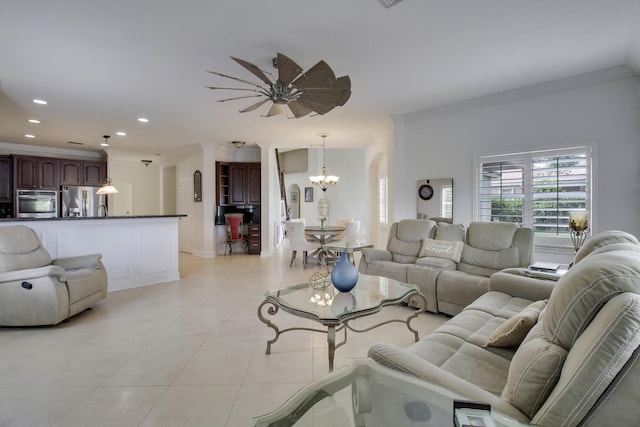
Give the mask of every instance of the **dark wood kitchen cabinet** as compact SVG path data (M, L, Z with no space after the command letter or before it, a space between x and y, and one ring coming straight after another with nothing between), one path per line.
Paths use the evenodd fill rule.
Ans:
M13 201L12 168L12 161L11 157L7 156L0 156L0 202L5 202L9 203Z
M219 206L240 205L257 205L261 203L261 164L252 162L216 162L216 198Z
M16 156L14 159L14 173L16 188L21 189L46 189L57 190L59 185L59 160L51 158L30 156Z
M106 177L106 167L104 162L94 161L64 159L60 161L60 185L89 185L98 186L103 184Z
M90 185L99 186L105 183L106 177L106 163L101 161L83 161L83 165L84 185Z
M242 205L246 204L246 184L247 180L246 175L246 166L243 164L230 164L229 168L230 178L230 204L235 205Z
M246 200L247 204L251 205L260 204L261 202L261 166L259 162L254 164L247 164L246 171Z
M250 223L252 224L248 224L248 254L254 254L259 255L261 251L261 228L260 224L256 224Z

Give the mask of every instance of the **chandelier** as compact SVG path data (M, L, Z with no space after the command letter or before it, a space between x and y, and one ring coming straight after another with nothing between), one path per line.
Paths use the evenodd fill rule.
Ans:
M317 186L322 189L323 192L333 185L337 184L339 177L332 175L327 175L327 169L325 163L325 139L328 135L320 135L323 139L322 148L323 165L322 168L322 175L316 176L310 176L309 178L312 184Z
M97 194L106 194L104 195L120 193L118 191L112 184L109 171L110 171L110 167L109 154L106 148L109 146L108 141L111 135L104 135L105 142L101 144L103 148L106 155L107 167L107 176L105 180L103 185L98 189Z

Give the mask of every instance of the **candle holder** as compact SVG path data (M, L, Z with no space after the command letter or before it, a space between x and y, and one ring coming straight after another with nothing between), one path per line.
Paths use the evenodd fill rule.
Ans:
M585 211L578 211L574 212L570 212L569 226L570 230L570 237L576 253L577 253L580 248L586 239L588 235L589 230L588 217L588 213Z

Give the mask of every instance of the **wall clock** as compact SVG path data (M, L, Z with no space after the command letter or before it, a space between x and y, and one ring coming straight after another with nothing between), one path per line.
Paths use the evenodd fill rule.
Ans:
M433 194L433 188L428 184L424 184L419 187L418 192L419 197L423 200L429 200L432 198Z

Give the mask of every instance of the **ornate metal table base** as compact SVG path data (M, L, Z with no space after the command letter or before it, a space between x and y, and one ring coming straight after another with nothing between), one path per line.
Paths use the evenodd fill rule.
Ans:
M327 333L328 352L329 372L333 371L335 351L347 342L347 330L359 333L366 332L386 324L394 323L398 322L405 323L409 331L413 332L415 341L419 341L419 332L411 326L411 322L426 310L426 299L420 292L416 292L409 295L414 301L420 301L419 307L414 310L406 319L393 319L378 323L369 327L361 329L352 328L349 324L349 320L361 318L375 313L380 310L373 311L355 312L353 316L341 320L335 319L319 319L309 313L292 309L279 305L278 302L268 297L258 308L257 312L258 318L275 332L275 337L267 342L265 354L270 354L272 345L279 339L280 335L286 332L297 330ZM318 321L328 328L326 330L313 328L301 327L292 327L284 329L279 328L263 314L263 308L266 308L266 314L270 316L276 315L280 308L290 313L300 317L307 318ZM344 340L336 344L336 332L344 331ZM380 308L385 305L391 304L383 304Z

